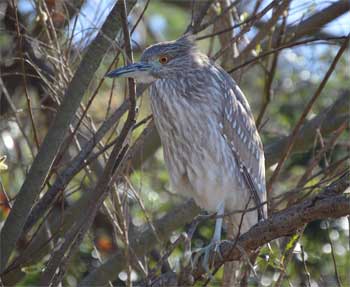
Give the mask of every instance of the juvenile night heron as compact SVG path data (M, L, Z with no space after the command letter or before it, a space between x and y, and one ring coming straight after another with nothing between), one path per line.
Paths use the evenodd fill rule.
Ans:
M244 214L240 232L245 232L261 218L265 217L266 211L261 204L266 198L264 156L262 144L248 102L240 89L230 75L206 56L198 51L192 35L186 35L175 41L158 43L147 48L141 56L141 61L115 70L106 75L110 77L131 77L142 83L151 83L150 90L151 106L156 126L160 136L163 147L165 160L170 176L171 185L174 191L193 198L200 207L208 211L216 211L219 217L216 222L212 244L217 244L221 237L222 217L223 213L250 208L251 211ZM236 214L229 217L231 225L236 233L243 214Z

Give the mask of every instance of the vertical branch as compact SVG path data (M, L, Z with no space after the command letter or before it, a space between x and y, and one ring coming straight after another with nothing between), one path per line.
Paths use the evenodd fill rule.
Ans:
M35 156L32 148L31 147L31 142L28 136L26 135L24 127L19 116L18 117L18 112L16 107L13 101L12 100L8 90L7 89L3 81L0 72L0 93L2 92L1 96L3 94L9 105L10 109L11 109L16 120L17 125L27 145L31 155L34 159L34 155Z
M126 218L127 214L124 210L118 193L116 193L117 204L121 212L118 212L122 218L123 239L125 244L125 256L127 260L127 279L126 286L131 287L131 271L132 271L131 267L131 263L129 251L130 249L129 245L128 226L126 222ZM122 28L124 36L124 41L125 49L127 57L127 64L133 63L133 55L131 45L130 33L128 28L127 13L126 5L125 0L120 0L121 12ZM136 97L135 80L132 78L128 78L129 93L130 105L129 109L128 120L134 121L136 114Z
M235 36L235 31L233 28L230 33L223 33L218 36L220 43L220 47L224 47L228 46L229 47L222 56L221 65L226 70L232 67L235 58L238 57L239 52L238 51L237 42L230 43L231 39ZM235 22L231 10L230 13L226 13L218 19L218 21L214 23L214 32L218 31L222 28L226 28L234 26ZM227 0L219 0L221 10L224 11L229 7L231 3ZM233 10L235 7L230 8Z
M272 93L272 85L276 70L278 62L279 52L277 52L272 55L272 59L270 69L267 71L264 89L263 99L263 103L257 119L256 121L256 125L258 129L261 129L261 126L264 115L269 104L271 99ZM282 43L283 42L286 25L287 17L287 12L283 17L283 21L281 25L281 29L276 29L274 32L278 34L277 38L277 42L275 46L272 47L274 48L279 47ZM271 44L274 34L271 37L270 42ZM269 57L267 57L267 63L269 63ZM287 8L286 11L288 11Z
M276 282L274 286L275 287L281 287L287 271L287 267L292 258L294 249L296 245L299 241L303 231L304 231L304 228L303 228L297 232L292 236L285 238L285 247L282 255L280 259L281 269L280 273Z
M327 222L327 232L328 238L331 248L331 253L333 265L336 279L338 287L342 287L343 286L342 284L338 270L338 269L334 252L334 245L332 240L329 234L330 233L329 228L329 222Z
M280 14L282 14L287 3L285 1L274 14L274 17L269 20L264 29L259 31L259 32L244 49L240 54L234 61L238 63L244 62L245 57L249 54L252 49L255 49L257 44L269 33L271 29L277 21ZM225 51L230 48L231 44L243 37L245 33L249 32L253 24L265 15L269 11L273 8L275 4L279 2L279 0L274 0L258 13L251 18L246 21L246 23L237 35L233 37L230 41L226 43L226 46L222 47L213 57L214 61L215 60L222 56ZM240 26L242 24L238 24L229 28L229 31L236 26ZM216 34L221 34L222 30L211 35L212 36Z
M308 270L305 258L305 254L304 249L302 244L301 246L301 255L302 259L303 267L307 282L308 287L311 287L311 281L310 272Z
M35 124L32 110L31 99L28 93L27 82L27 77L25 69L25 63L24 58L25 56L23 50L23 38L20 31L20 25L18 17L18 9L16 4L14 0L12 0L12 5L14 10L16 23L16 30L18 41L18 45L20 54L23 80L24 92L25 93L28 110L30 120L32 127L34 139L37 149L38 151L40 145Z
M202 21L211 5L214 1L212 0L206 0L204 1L193 1L192 4L193 10L192 17L190 25L186 28L185 33L191 32L194 33L198 32L198 29L201 22Z
M284 12L288 5L290 0L282 0L282 2L278 8L274 11L271 18L257 34L251 41L244 49L241 53L239 57L239 62L243 62L251 51L256 48L256 47L266 35L270 33L271 29L275 26L280 15Z

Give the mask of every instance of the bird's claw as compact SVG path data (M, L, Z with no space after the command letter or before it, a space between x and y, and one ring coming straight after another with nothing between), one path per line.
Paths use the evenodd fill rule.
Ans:
M201 262L201 266L203 267L207 274L210 278L212 277L212 273L210 271L211 266L209 261L211 252L213 251L214 257L215 260L215 256L218 255L221 260L223 259L219 246L220 245L220 241L212 241L210 244L204 247L197 250L194 258L194 265L196 265L196 264L203 255L204 254L203 260ZM211 259L211 263L215 261Z

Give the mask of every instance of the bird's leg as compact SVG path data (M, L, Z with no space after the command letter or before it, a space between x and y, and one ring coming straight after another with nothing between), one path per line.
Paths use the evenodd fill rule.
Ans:
M214 235L213 234L212 242L216 242L216 243L220 241L221 239L221 235L223 219L224 211L224 201L223 201L218 205L217 210L217 219L216 219Z
M217 217L215 225L215 230L210 244L200 250L196 255L194 261L196 262L204 252L204 257L202 263L203 268L207 271L207 273L211 275L210 273L209 262L209 257L210 253L214 246L215 255L217 253L219 244L221 239L221 233L223 220L224 210L224 201L222 201L217 207ZM222 257L220 251L219 252L219 256Z

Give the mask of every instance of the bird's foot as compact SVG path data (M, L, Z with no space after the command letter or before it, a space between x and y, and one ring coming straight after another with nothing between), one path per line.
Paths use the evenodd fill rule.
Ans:
M180 235L182 236L184 243L184 254L180 262L180 263L182 267L191 266L191 269L193 265L192 262L192 258L191 243L191 239L185 232Z
M207 274L210 278L212 277L212 273L210 271L211 268L210 263L214 262L215 257L218 255L221 260L223 259L219 246L220 245L220 241L212 241L210 244L202 248L195 251L194 262L193 262L195 266L198 263L202 256L204 256L202 260L201 261L201 266L203 267ZM210 256L212 253L212 251L214 256L213 256L212 260L210 260Z

